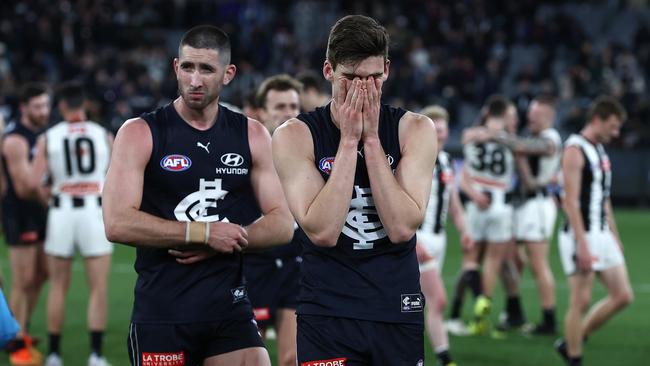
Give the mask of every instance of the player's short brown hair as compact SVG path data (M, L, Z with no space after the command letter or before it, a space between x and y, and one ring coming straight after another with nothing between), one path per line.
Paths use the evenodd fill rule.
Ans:
M295 90L299 95L302 90L302 85L299 81L287 74L278 74L270 77L264 80L257 90L255 101L257 108L265 108L267 96L270 90L275 90L280 91Z
M31 99L39 96L44 94L48 94L48 89L46 85L42 83L30 82L25 84L20 88L19 93L19 102L23 104L29 103Z
M218 51L220 62L225 65L230 63L231 52L231 48L229 36L224 31L217 27L210 25L199 25L188 30L183 36L180 42L178 51L179 57L181 54L181 50L183 46L189 46L198 49L212 49Z
M384 60L388 59L389 36L385 28L378 23L375 19L361 15L348 15L338 20L332 28L329 35L326 56L334 71L339 64L354 65L369 57L376 56L383 56Z
M600 96L594 100L590 106L587 112L587 119L588 123L592 121L595 117L599 117L601 120L605 120L613 115L619 118L622 123L627 119L627 113L625 109L622 105L616 98L609 96Z

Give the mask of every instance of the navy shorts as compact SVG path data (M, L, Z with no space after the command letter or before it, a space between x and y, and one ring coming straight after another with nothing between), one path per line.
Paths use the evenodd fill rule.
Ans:
M202 323L170 324L130 323L127 345L132 366L200 366L206 358L250 347L265 347L254 319L240 319L238 320L226 320Z
M27 213L20 211L12 211L4 209L2 220L6 243L11 246L25 246L42 243L45 237L45 231L47 218L47 214L45 210L39 206L38 208L31 212Z
M300 269L301 257L279 258L250 258L246 256L244 270L248 294L258 325L263 329L275 323L277 309L296 309L298 302Z
M312 315L297 315L297 349L298 365L303 366L408 366L424 366L424 324L390 323Z

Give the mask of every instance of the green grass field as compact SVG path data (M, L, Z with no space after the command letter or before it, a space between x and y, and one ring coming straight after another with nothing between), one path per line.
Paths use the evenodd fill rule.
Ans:
M650 271L647 263L650 258L650 211L629 211L619 210L616 217L625 247L625 253L631 280L636 297L633 304L590 338L585 348L584 361L585 365L650 365ZM451 337L451 351L457 363L462 366L515 365L526 366L563 365L552 349L553 337L541 337L529 338L512 333L504 340L495 340L488 337L466 338ZM128 366L129 362L127 357L126 338L132 304L133 289L135 274L133 269L134 249L126 246L116 246L110 282L109 303L109 321L105 344L105 354L113 366ZM81 261L77 259L70 291L67 298L66 320L62 341L62 353L67 366L85 365L88 356L89 342L86 326L87 289ZM452 229L443 275L449 292L459 266L460 254L457 237ZM567 283L561 271L555 240L551 257L552 268L556 276L558 304L558 318L561 323L567 303ZM540 315L535 287L528 271L521 286L526 313L530 321L537 321ZM31 331L36 336L46 340L45 314L45 291L33 316ZM0 245L0 261L5 283L9 283L6 245ZM426 365L436 365L435 357L427 340ZM594 300L604 297L605 292L600 285L595 285L593 293ZM503 296L499 291L495 297L495 310L503 308ZM275 344L268 341L268 348L275 363ZM468 294L464 313L469 315L471 301ZM0 354L0 365L8 365L7 357ZM38 348L45 352L47 348L44 341Z

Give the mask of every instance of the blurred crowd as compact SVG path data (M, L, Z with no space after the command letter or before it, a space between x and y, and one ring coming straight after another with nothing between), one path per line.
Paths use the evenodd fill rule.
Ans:
M540 93L556 94L560 99L557 127L565 133L580 129L587 104L597 95L605 93L618 97L628 110L629 119L616 146L637 147L650 145L650 101L648 87L650 72L650 11L645 1L593 1L575 2L518 0L414 1L351 1L281 0L269 2L258 0L145 0L136 2L91 0L9 0L0 2L0 112L9 120L17 113L16 90L23 82L38 80L52 84L71 79L83 80L93 101L90 115L115 130L126 120L176 97L176 82L171 66L178 42L184 31L193 25L207 23L218 25L230 34L233 45L233 62L238 66L238 75L222 95L224 101L242 107L265 76L282 72L297 74L310 69L320 74L329 28L342 14L361 13L371 15L387 26L391 37L391 75L384 91L386 101L416 111L433 102L446 106L451 114L451 128L456 131L474 122L480 106L490 94L500 92L513 99L523 115L531 98Z

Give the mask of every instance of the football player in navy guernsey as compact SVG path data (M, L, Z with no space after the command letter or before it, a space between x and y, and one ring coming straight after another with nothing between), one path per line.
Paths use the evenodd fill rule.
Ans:
M296 352L296 317L295 313L299 288L300 264L302 260L300 256L302 249L297 239L290 242L265 251L249 252L244 257L244 269L249 297L252 304L256 320L264 335L269 326L274 326L277 333L277 353L279 366L295 366ZM259 120L272 135L278 126L287 120L296 117L300 112L300 100L301 84L294 78L285 74L271 76L263 81L257 91L257 100Z
M219 28L204 25L193 28L182 37L177 58L173 62L181 96L168 105L126 122L118 131L103 193L105 229L109 240L135 246L137 250L135 268L138 273L132 318L129 330L128 347L132 365L271 365L257 328L243 278L242 249L283 244L291 240L293 233L293 221L272 161L270 135L262 124L219 105L220 91L235 77L236 67L230 63L230 44L228 36Z
M339 19L330 31L323 74L332 85L333 101L288 121L275 131L273 139L273 158L292 212L300 228L297 233L303 245L301 288L297 312L297 359L299 365L422 365L424 357L423 295L420 291L415 232L422 222L427 204L437 149L435 126L429 118L381 103L381 88L389 73L388 36L385 28L368 16L352 15Z
M562 158L562 168L564 191L562 202L566 222L559 236L560 258L569 283L570 299L564 323L566 341L560 338L554 346L569 366L576 366L582 363L582 346L587 337L603 325L632 301L633 295L623 255L623 246L615 224L610 197L612 175L611 164L603 146L619 135L620 128L626 117L626 111L616 99L609 97L599 97L590 105L585 126L579 134L571 135L565 143ZM609 294L589 308L594 278L596 274Z

